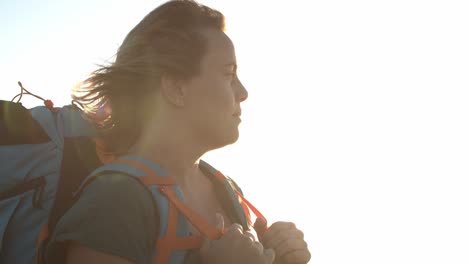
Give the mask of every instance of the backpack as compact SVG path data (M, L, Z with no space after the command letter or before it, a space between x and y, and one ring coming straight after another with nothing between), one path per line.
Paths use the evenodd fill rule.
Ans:
M74 104L55 109L50 101L46 100L45 105L27 109L20 104L8 101L0 101L0 263L31 263L35 260L39 262L43 261L43 251L47 242L48 234L52 232L59 219L73 204L82 189L104 170L122 172L137 179L149 187L160 212L160 230L165 234L166 227L175 219L169 217L168 208L173 204L184 220L177 224L177 230L189 237L187 220L199 229L201 233L212 239L219 237L219 233L184 206L178 186L167 188L166 183L157 181L168 176L160 176L143 161L129 163L122 159L117 162L103 166L102 158L96 150L99 146L95 129L84 117L84 113ZM240 188L230 178L226 177L205 162L200 162L201 168L220 181L225 187L223 191L235 208L237 220L248 229L249 207L258 217L263 217L242 195ZM178 248L170 248L159 258L170 263L181 263L187 249L200 247L200 238L195 238ZM158 180L147 182L142 179L154 178ZM124 164L117 164L123 160Z
M79 148L91 147L90 140L95 134L94 129L86 122L78 108L71 106L53 109L43 106L26 109L21 104L7 101L0 101L0 263L30 263L34 260L37 237L41 228L48 223L53 208L63 206L57 202L67 200L67 195L60 196L60 191L67 191L67 189L56 191L62 179L59 175L65 175L74 170L66 165L81 166L81 172L88 173L101 164L74 164L73 157L67 157ZM79 177L70 177L70 182L65 182L70 188L75 184L73 180L80 181ZM55 200L56 195L62 198ZM85 163L88 159L79 161Z

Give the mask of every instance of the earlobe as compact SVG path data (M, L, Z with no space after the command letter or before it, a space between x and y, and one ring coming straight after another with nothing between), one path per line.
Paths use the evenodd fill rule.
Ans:
M185 93L182 81L178 80L175 78L171 76L165 74L161 79L161 93L166 100L170 103L177 107L183 107L185 103L184 98Z

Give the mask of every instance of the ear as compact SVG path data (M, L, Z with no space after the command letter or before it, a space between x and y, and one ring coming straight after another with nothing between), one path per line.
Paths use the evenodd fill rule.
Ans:
M160 86L162 96L171 104L177 107L183 107L185 104L185 91L183 83L183 81L176 78L167 74L164 74L161 79L161 88Z

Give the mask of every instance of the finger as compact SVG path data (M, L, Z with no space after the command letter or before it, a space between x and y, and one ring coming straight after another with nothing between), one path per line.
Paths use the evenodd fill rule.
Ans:
M222 232L224 231L224 218L222 214L218 213L216 213L216 228ZM203 239L202 245L200 251L203 253L207 251L211 246L212 248L212 240L205 236Z
M275 252L278 257L279 258L291 252L296 251L307 250L307 244L304 240L298 239L287 239L281 243L275 248Z
M228 227L225 231L225 236L231 237L234 236L243 236L243 227L241 225L237 224L232 224L232 225Z
M284 230L280 230L267 238L265 238L267 234L265 236L262 241L265 247L267 248L271 248L276 249L282 242L287 240L290 239L298 239L303 240L303 232L297 229L290 230L286 230L282 229Z
M260 254L264 253L264 249L262 244L260 242L256 241L254 243L254 247L256 248L257 252L261 253Z
M254 224L254 228L259 238L262 237L267 229L267 222L265 218L264 218L258 217L260 218L257 218Z
M216 228L219 230L223 231L224 229L224 218L222 214L218 213L216 213Z
M252 242L255 242L256 241L255 237L251 232L247 231L246 232L245 230L244 235L249 238Z
M271 240L272 237L276 236L276 234L284 230L287 230L295 228L295 226L293 223L289 222L276 222L270 226L263 235L262 238L262 240L268 241L266 240Z
M287 229L296 228L295 224L291 222L279 221L272 224L269 229L274 229L272 230L279 229Z
M274 262L275 258L275 251L271 249L268 249L264 250L264 256L265 262L263 263L269 264Z
M246 246L244 252L249 252L248 254L251 256L260 256L264 255L264 250L263 246L260 242L256 241L255 242L247 241L245 242L248 243L244 246Z
M307 250L301 250L299 251L294 251L289 253L285 255L280 259L284 260L286 263L297 264L304 264L309 262L311 258L311 253Z

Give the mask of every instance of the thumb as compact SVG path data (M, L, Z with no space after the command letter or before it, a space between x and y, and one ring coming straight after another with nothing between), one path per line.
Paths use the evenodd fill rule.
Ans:
M222 214L218 213L216 213L216 228L221 231L223 232L224 230L224 218Z
M264 234L267 229L267 222L265 218L257 218L254 224L254 228L256 232L258 237L260 238Z

